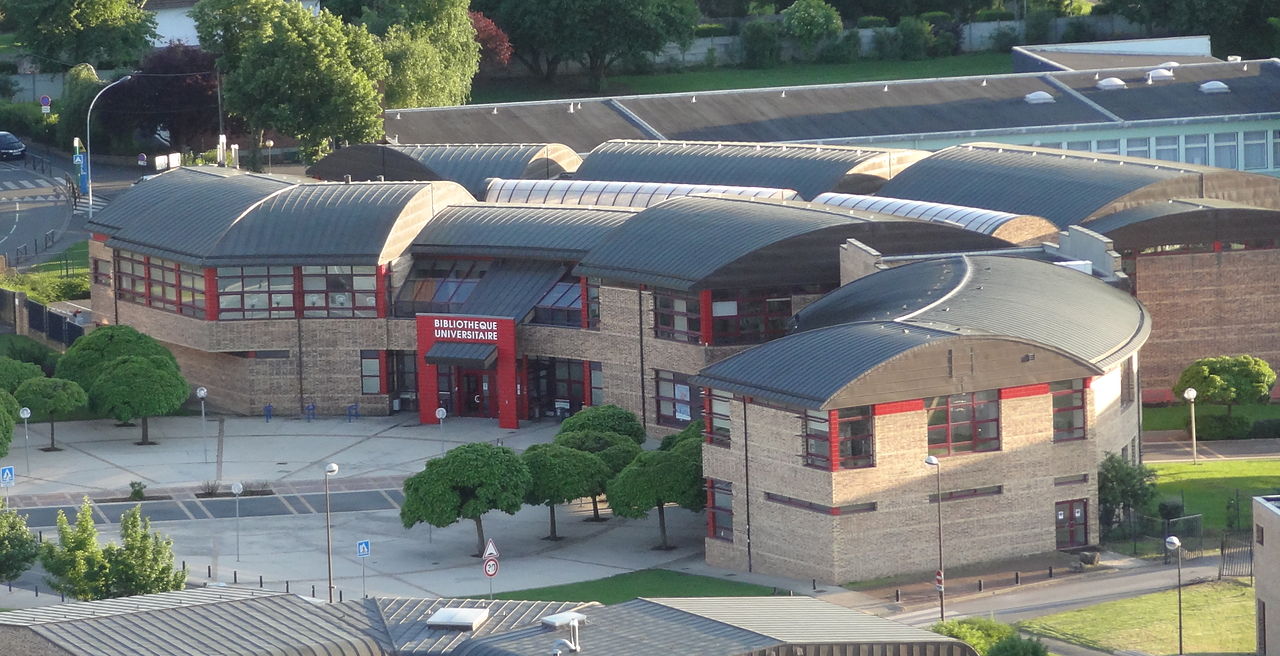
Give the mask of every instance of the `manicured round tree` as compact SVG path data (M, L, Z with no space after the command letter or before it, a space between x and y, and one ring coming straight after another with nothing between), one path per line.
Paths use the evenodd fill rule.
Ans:
M1195 388L1198 394L1196 401L1202 403L1225 405L1227 417L1232 416L1232 407L1237 404L1253 404L1267 402L1277 379L1276 373L1265 360L1248 355L1203 358L1195 361L1182 372L1173 388L1174 395L1180 399L1187 388Z
M89 391L89 396L93 408L122 422L128 422L141 417L142 438L138 445L150 445L148 417L168 414L180 408L189 396L189 387L173 360L158 356L143 357L127 356L114 359L100 368L100 373Z
M463 519L475 521L477 536L477 557L483 553L485 542L482 518L491 509L514 515L521 507L531 480L528 468L518 455L510 449L485 443L471 443L454 448L441 457L429 460L423 471L405 480L404 489L405 501L399 514L406 529L423 522L439 527L449 526Z
M639 444L643 444L646 438L644 428L634 413L615 405L606 405L586 407L563 421L557 434L588 430L613 432L629 437Z
M31 378L44 377L44 371L39 365L6 357L0 357L0 388L12 394L22 382Z
M597 455L609 468L613 476L625 469L643 450L630 438L613 432L585 430L558 434L554 441L557 445ZM605 483L587 491L592 498L593 516L585 521L605 521L599 514L599 496L605 492Z
M75 382L59 378L33 378L23 382L15 392L14 397L19 404L30 409L34 415L46 417L49 421L50 433L50 444L45 451L58 451L55 440L55 418L86 405L88 398L84 390Z
M173 355L158 341L128 326L115 325L98 328L77 339L59 360L56 366L56 377L77 382L84 390L91 388L102 367L113 360L122 356L162 357L175 362Z
M546 540L559 540L556 527L555 506L586 496L593 496L614 474L598 455L554 444L535 444L523 453L522 457L531 474L531 483L526 493L525 502L535 505L546 505L549 510L550 530Z
M700 476L702 468L678 448L671 451L645 451L606 485L607 495L612 511L618 516L639 519L646 517L649 511L656 508L658 512L661 537L660 549L669 549L665 519L665 507L667 503L674 503L692 510L701 510L705 505L705 483Z

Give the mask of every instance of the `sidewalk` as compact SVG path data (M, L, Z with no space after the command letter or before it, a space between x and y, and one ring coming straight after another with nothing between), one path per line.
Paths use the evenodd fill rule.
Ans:
M1196 448L1199 459L1204 460L1280 458L1280 439L1241 439L1239 440L1199 440ZM1175 430L1166 431L1145 431L1143 435L1142 450L1144 463L1188 461L1193 460L1191 440L1185 431Z

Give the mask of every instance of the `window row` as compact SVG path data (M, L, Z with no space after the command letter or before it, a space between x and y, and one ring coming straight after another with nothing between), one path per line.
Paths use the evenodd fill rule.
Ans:
M1038 142L1042 147L1131 156L1242 170L1260 170L1280 168L1280 130L1255 130L1240 132L1228 132L1087 140L1078 140L1063 142Z
M877 510L877 502L860 503L833 507L779 494L765 492L764 497L768 501L829 515L845 515L869 512Z
M531 323L536 324L592 329L597 329L599 322L599 280L592 278L583 278L567 274L560 280L536 303Z
M732 345L761 343L784 335L788 329L793 310L792 301L794 295L822 294L833 289L836 285L806 285L787 288L736 289L707 291L697 294L666 290L654 290L654 329L656 337L690 343L707 343L711 345Z
M114 264L117 298L151 307L201 319L207 317L204 276L201 268L156 257L152 257L125 251L117 251ZM95 273L95 280L101 274Z
M306 266L300 267L256 266L252 267L220 267L216 270L218 294L218 319L225 320L282 318L322 318L377 317L377 268L373 266Z

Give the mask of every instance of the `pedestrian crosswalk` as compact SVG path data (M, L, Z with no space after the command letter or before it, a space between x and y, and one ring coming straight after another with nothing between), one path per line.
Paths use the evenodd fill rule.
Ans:
M0 181L0 187L4 190L17 190L43 188L47 187L47 185L39 185L32 181L28 180L6 180L4 181Z
M89 202L87 196L81 196L76 202L74 213L78 215L82 214L87 215L89 211ZM108 204L109 200L95 195L92 206L94 213L100 212Z
M0 209L4 208L5 204L20 203L29 203L52 202L60 201L65 203L65 198L62 194L49 194L22 196L0 196Z

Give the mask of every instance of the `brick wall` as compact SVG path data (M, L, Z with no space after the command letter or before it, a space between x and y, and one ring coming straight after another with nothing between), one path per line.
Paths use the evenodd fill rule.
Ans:
M1258 654L1280 655L1280 498L1269 502L1256 497L1253 501L1254 541L1253 571L1255 578L1255 594L1260 610L1265 604L1265 618L1260 618L1266 629L1258 634ZM1257 543L1258 527L1262 527L1263 543ZM1265 633L1265 645L1263 639Z

